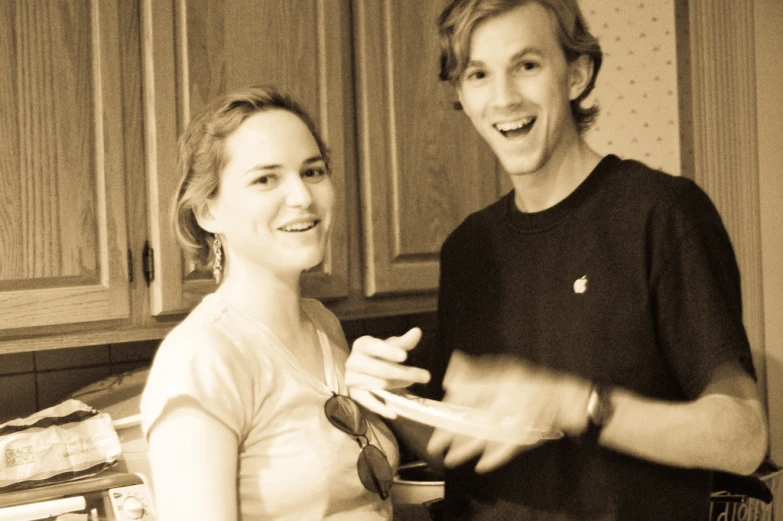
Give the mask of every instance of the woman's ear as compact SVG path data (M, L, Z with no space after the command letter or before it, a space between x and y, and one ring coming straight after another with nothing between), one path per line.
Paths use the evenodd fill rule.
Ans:
M193 210L195 217L200 227L206 231L214 234L220 232L217 220L214 215L209 200L207 200L195 207Z
M593 76L593 72L594 66L592 58L588 54L583 54L569 64L569 99L572 101L580 97L589 84Z

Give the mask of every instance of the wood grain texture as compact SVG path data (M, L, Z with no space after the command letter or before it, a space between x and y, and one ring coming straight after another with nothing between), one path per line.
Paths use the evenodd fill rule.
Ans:
M218 3L201 0L179 0L173 3L144 0L143 30L144 34L145 108L148 162L151 242L156 251L157 280L153 283L151 308L154 315L180 313L189 309L215 287L209 280L209 271L184 260L168 226L169 205L178 181L174 176L176 140L191 117L215 97L242 87L261 84L276 85L300 101L314 118L333 152L334 183L337 196L331 238L322 267L304 275L303 288L308 296L335 300L348 294L347 209L344 204L345 180L354 176L345 170L346 127L350 122L346 96L346 74L348 41L345 37L349 16L347 4L318 0L290 2L286 0L234 0Z
M4 4L4 24L13 27L14 31L3 31L3 70L8 71L0 80L5 98L2 102L4 117L2 137L4 207L0 240L4 258L0 268L0 280L7 282L34 279L43 280L87 275L97 279L98 249L97 226L93 208L95 204L95 171L94 166L95 124L92 118L92 43L89 32L72 32L69 27L81 24L89 26L91 20L89 4L84 2L12 2Z
M4 252L0 270L0 329L122 318L128 316L124 179L122 160L122 123L118 105L106 105L105 100L118 95L120 89L115 68L118 60L117 11L115 2L88 2L76 0L57 2L40 0L25 2L4 2L0 11L3 26L12 29L0 36L0 62L8 73L0 77L2 115L0 141L3 203L0 224L0 249Z
M437 2L400 1L354 2L354 25L356 61L360 175L362 190L362 219L365 253L365 290L367 296L436 290L438 282L438 253L445 238L468 214L495 200L498 190L494 157L462 113L453 111L451 89L438 81Z
M103 328L90 329L72 328L37 328L33 331L25 331L16 336L0 337L0 355L24 352L104 344L122 343L146 340L161 339L178 324L181 318L171 317L171 320L158 320L158 322L142 326L135 325L114 327L106 323ZM363 320L387 317L433 313L436 308L436 299L434 294L424 294L396 298L378 299L367 301L340 300L328 307L342 320ZM406 329L397 329L396 334L404 333Z

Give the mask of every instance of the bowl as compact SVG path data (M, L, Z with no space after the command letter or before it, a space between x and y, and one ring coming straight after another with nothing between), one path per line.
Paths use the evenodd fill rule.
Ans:
M392 502L399 505L422 505L428 502L443 498L445 481L442 472L434 469L424 462L413 462L399 467L394 479L391 491Z

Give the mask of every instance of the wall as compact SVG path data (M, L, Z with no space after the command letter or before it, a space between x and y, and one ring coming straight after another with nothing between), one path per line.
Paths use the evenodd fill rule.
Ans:
M33 412L53 405L61 401L72 392L92 382L113 374L117 374L149 363L160 341L149 341L125 344L105 345L5 355L0 356L0 423L15 418L27 416Z
M5 355L0 355L0 423L27 415L60 402L71 393L90 383L113 374L117 374L142 366L149 365L160 341L142 342L63 349ZM425 331L420 349L410 354L411 363L418 365L425 363L419 361L426 351L426 345L434 339L435 318L433 313L351 321L344 322L343 327L350 344L356 338L368 334L384 338L399 335L416 325Z
M783 466L783 221L780 215L781 201L783 197L783 177L780 172L783 165L783 111L783 69L779 64L780 54L783 49L783 3L779 0L755 0L754 5L754 25L756 68L757 121L761 242L761 262L763 293L763 314L766 367L767 395L771 435L770 445L771 457L777 464Z
M637 159L673 175L681 175L681 146L679 90L682 83L678 74L678 53L677 12L674 0L657 0L653 2L628 2L624 0L579 0L591 32L598 38L603 52L603 61L594 92L587 101L597 103L601 111L595 127L585 136L588 142L599 154L614 153L622 157Z

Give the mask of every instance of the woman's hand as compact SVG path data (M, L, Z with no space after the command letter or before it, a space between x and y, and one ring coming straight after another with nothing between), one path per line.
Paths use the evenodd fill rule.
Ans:
M419 328L413 328L401 336L388 338L384 340L369 336L360 337L354 342L351 353L346 363L346 372L345 379L351 398L366 408L389 419L396 419L396 414L379 399L368 390L373 389L383 389L392 390L405 388L415 383L427 383L430 378L429 372L420 368L402 365L407 358L409 351L419 343L422 333Z

